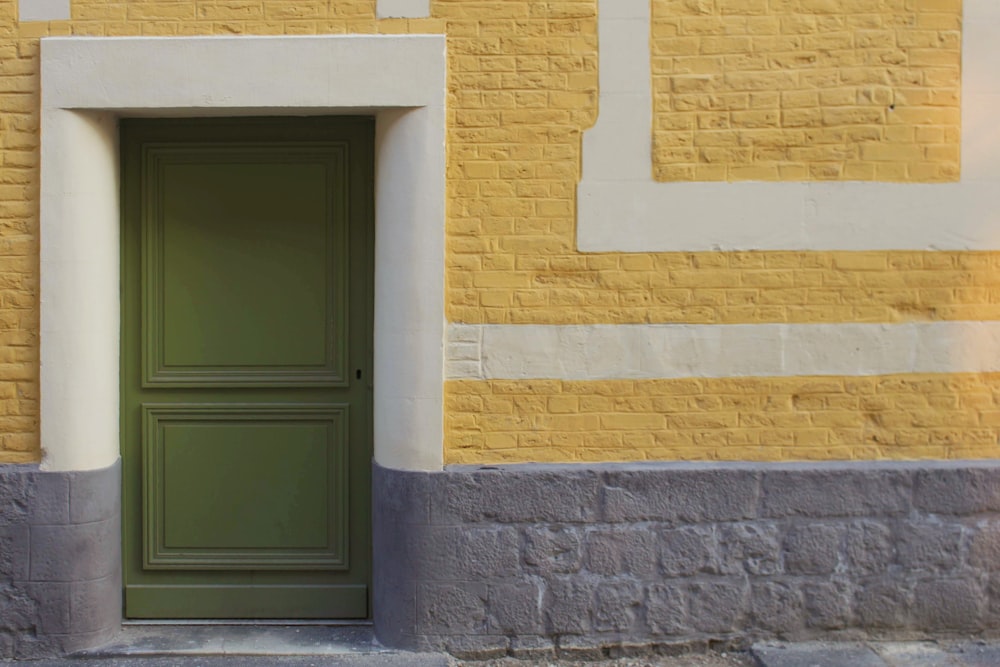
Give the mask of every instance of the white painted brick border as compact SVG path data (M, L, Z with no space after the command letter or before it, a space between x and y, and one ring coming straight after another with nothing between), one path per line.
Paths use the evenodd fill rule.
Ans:
M651 166L652 105L649 48L650 0L601 0L599 16L600 62L600 111L596 125L583 137L583 178L577 190L578 248L586 252L645 252L739 250L877 250L908 249L931 250L1000 249L1000 128L1000 67L1000 4L995 0L964 0L962 180L951 184L896 184L851 182L777 183L661 183L653 180Z

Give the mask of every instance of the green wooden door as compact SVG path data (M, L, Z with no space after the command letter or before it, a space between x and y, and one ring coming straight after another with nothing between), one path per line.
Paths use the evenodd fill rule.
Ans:
M122 421L125 614L134 618L364 618L369 616L370 532L373 121L362 118L128 120L122 122Z

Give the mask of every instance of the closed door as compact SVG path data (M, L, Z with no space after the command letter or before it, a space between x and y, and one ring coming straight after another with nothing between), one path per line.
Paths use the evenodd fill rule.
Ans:
M134 618L365 618L369 616L370 528L373 121L363 118L125 120L122 124L122 427L125 614Z

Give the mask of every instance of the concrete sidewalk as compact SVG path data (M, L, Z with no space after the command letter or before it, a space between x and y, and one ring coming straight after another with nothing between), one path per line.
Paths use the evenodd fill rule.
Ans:
M826 643L818 642L785 644L777 643L765 643L753 645L750 653L760 667L1000 667L1000 642L970 641L914 642Z

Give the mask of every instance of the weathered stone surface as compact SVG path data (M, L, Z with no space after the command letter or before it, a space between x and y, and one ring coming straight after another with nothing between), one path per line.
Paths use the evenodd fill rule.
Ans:
M599 585L595 591L594 614L594 629L600 632L627 632L635 628L643 600L643 590L640 584L636 582L616 582Z
M984 520L977 523L971 533L968 561L970 566L976 569L990 572L1000 570L1000 520Z
M687 624L687 598L683 588L677 585L661 584L653 584L648 587L646 605L647 622L651 632L655 636L663 636L680 635L690 630Z
M911 476L909 471L867 470L858 466L813 470L794 469L784 470L770 470L763 475L761 508L764 517L807 517L814 518L837 517L892 516L905 514L910 508Z
M0 584L0 629L14 632L31 629L34 625L38 616L36 606L37 596L32 595L30 590L21 584Z
M31 559L30 576L33 581L84 581L105 577L118 569L118 563L108 557L109 545L120 543L119 525L117 520L107 519L102 521L88 524L48 525L32 527L30 541Z
M118 571L106 577L90 581L74 582L69 585L70 607L72 611L69 621L69 633L82 634L112 630L108 627L105 618L121 608L121 576Z
M912 600L911 590L902 579L886 576L860 582L856 588L854 600L854 613L861 627L879 630L901 628L908 624Z
M568 578L549 581L543 599L544 618L547 632L555 635L570 634L584 634L592 629L592 616L594 592L595 585L589 581Z
M607 576L629 575L642 579L652 578L656 574L657 552L657 537L647 526L638 527L591 530L586 535L586 569L595 574Z
M848 571L855 571L858 575L875 574L886 571L895 561L896 548L893 541L892 531L886 524L877 521L861 520L851 524L847 530L845 553L847 561Z
M960 565L963 536L961 526L939 522L914 522L910 521L900 525L897 545L899 562L906 569L915 570L952 571Z
M23 581L28 579L29 567L29 524L23 523L0 524L0 581L8 580Z
M33 601L33 610L36 616L35 621L42 634L68 634L71 630L71 611L72 607L70 591L71 584L60 582L33 582L25 585Z
M27 522L30 513L35 504L35 489L34 481L37 474L38 466L34 465L9 465L0 467L0 524Z
M117 464L105 469L72 473L40 472L37 466L0 466L0 633L4 638L0 654L24 659L47 658L72 650L93 647L120 627L121 612L119 468ZM71 488L73 479L79 480L82 490L91 489L80 499L81 511L75 520L71 507ZM95 597L86 593L99 588L103 591ZM73 590L79 591L74 602Z
M819 580L803 584L802 589L805 611L805 623L807 627L828 630L838 630L848 627L851 623L851 606L852 598L850 585L842 580L824 578Z
M601 481L597 473L585 470L567 473L488 470L474 474L444 473L431 492L431 507L432 521L436 523L476 523L480 522L523 523L554 522L559 523L587 523L597 519Z
M540 591L538 584L531 581L490 585L488 593L488 609L490 615L488 629L491 634L502 635L540 635L544 633L539 605Z
M417 630L428 634L451 635L487 635L487 586L480 584L421 584L417 590Z
M421 577L427 581L472 581L501 579L513 577L519 572L520 542L516 527L511 526L479 525L465 528L457 526L430 526L422 538L420 570Z
M913 501L915 508L929 513L959 515L971 515L986 512L1000 512L1000 468L993 466L988 467L972 465L967 467L937 467L916 472L913 494Z
M780 533L776 524L768 523L745 523L725 525L719 531L719 537L721 556L721 572L728 574L740 574L744 572L754 575L772 575L781 571Z
M117 509L120 505L120 484L114 483L120 476L120 461L109 469L97 471L76 472L69 474L69 521L73 523L89 523L111 518L117 514Z
M751 585L751 591L750 620L754 627L764 629L781 638L796 634L803 626L803 602L799 591L788 584L776 581L765 581Z
M722 580L714 582L697 582L689 585L687 593L689 601L690 623L696 630L708 633L729 633L741 627L746 610L748 593L744 584L736 580Z
M964 579L937 579L916 584L913 597L914 606L912 611L913 621L919 627L959 630L967 632L975 632L982 627L983 599L982 591L975 581Z
M718 541L714 529L706 527L687 527L662 531L660 538L660 568L666 577L679 577L692 576L701 572L714 573L719 571L718 556Z
M607 473L604 497L604 519L611 522L656 521L671 523L694 523L714 521L732 521L753 518L756 514L758 491L757 475L752 471L736 469L686 470L653 470L647 471L615 471ZM719 493L719 489L725 489L726 493Z
M784 562L786 571L795 574L828 574L834 572L839 563L840 553L844 532L841 526L822 524L806 524L794 526L786 533L784 540Z
M523 558L527 571L543 574L578 572L581 567L582 557L581 537L577 528L570 526L557 526L553 527L531 527L524 531Z
M70 475L65 474L37 472L32 475L35 487L35 492L29 515L31 523L37 525L66 525L70 523L70 504L69 499ZM100 520L109 518L106 514L95 519Z
M869 633L882 636L943 632L979 632L1000 622L1000 518L988 513L989 494L979 481L972 495L979 500L959 507L954 497L944 496L942 513L936 510L925 478L920 508L913 505L916 475L955 474L956 465L909 464L740 466L569 466L509 466L483 472L468 468L424 476L412 486L415 504L429 509L410 514L431 524L386 521L389 529L376 528L375 542L396 560L376 567L376 625L385 620L385 606L414 609L414 619L393 640L425 648L443 648L481 657L503 649L531 658L602 656L649 645L703 646L742 637L851 637ZM985 476L982 466L972 465L973 481ZM380 592L378 581L392 581L393 590ZM399 495L391 504L405 507L406 499ZM389 620L406 625L405 614Z

